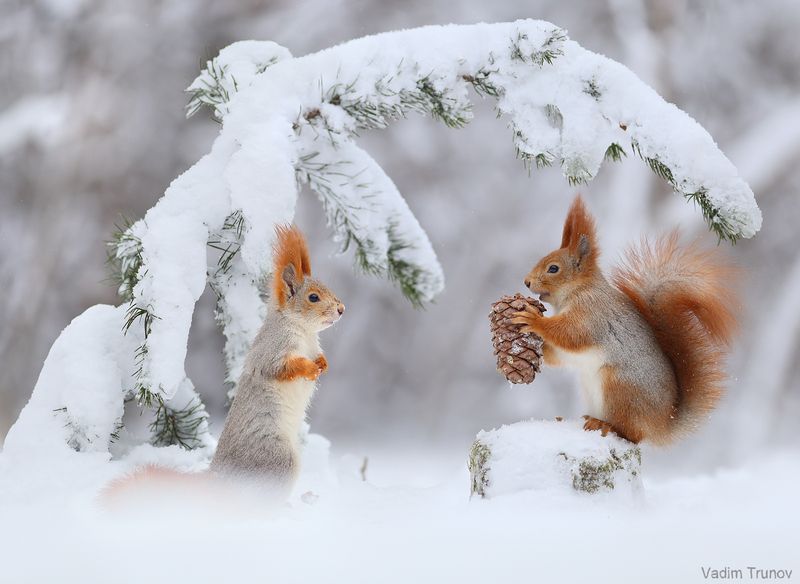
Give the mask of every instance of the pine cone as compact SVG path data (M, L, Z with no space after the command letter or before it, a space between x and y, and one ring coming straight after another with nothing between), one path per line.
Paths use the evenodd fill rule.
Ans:
M519 332L520 325L509 322L515 312L523 310L526 305L533 306L543 313L546 309L542 303L533 298L523 296L518 293L512 296L505 296L492 305L492 310L489 315L494 351L497 358L497 369L512 383L531 383L540 369L542 354L542 338L535 334Z

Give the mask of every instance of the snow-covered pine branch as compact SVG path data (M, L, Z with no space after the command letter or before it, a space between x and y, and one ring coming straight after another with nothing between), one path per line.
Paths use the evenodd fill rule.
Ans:
M605 158L640 157L678 192L698 204L711 229L722 239L749 238L760 229L761 217L752 192L704 129L675 106L667 103L625 67L582 48L551 23L527 20L512 23L427 27L361 38L299 59L275 43L246 41L224 48L190 86L189 115L206 105L223 125L211 151L172 183L158 203L121 235L113 252L119 266L121 296L129 303L124 321L127 332L137 334L135 380L122 379L118 397L133 391L142 403L170 406L175 413L191 410L192 398L171 406L179 389L191 388L183 368L193 308L208 283L218 295L217 317L226 337L225 353L229 384L235 382L250 342L264 317L258 290L267 273L275 224L293 220L299 185L305 183L319 196L335 236L344 248L353 247L357 264L367 272L392 278L413 303L429 302L445 286L442 271L428 238L390 179L370 156L354 143L360 131L383 128L413 112L427 114L456 129L471 119L471 92L497 99L497 109L509 122L517 155L528 165L544 166L558 163L570 184L591 181Z
M443 276L429 240L394 184L375 161L367 153L352 142L346 142L336 147L310 142L299 147L300 156L297 167L300 180L308 185L319 197L336 240L340 242L342 251L354 247L357 265L366 273L387 276L398 283L403 293L413 304L420 306L444 287Z

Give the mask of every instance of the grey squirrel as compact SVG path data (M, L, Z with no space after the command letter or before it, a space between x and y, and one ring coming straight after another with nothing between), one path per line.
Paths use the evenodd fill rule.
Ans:
M329 368L319 343L319 333L339 320L346 309L340 300L321 282L311 277L310 259L304 237L296 226L279 226L276 230L277 239L274 250L272 279L268 314L248 353L238 387L208 472L189 474L154 465L145 466L107 486L99 496L104 503L112 503L128 493L135 495L143 487L154 487L180 491L208 489L209 496L230 479L250 486L277 499L285 499L295 482L300 467L302 426L318 377Z
M210 468L210 472L225 476L272 482L278 489L293 485L299 467L301 427L318 378L329 367L319 344L319 333L337 321L345 310L344 305L325 285L312 277L309 256L303 234L295 227L278 227L274 258L272 289L268 314L251 347Z

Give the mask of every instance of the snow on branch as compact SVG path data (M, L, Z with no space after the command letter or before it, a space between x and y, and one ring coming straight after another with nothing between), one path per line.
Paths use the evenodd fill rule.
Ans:
M320 199L335 237L344 249L353 248L357 264L367 272L391 278L415 305L430 301L444 288L444 277L431 243L394 184L373 159L355 144L360 131L383 128L413 112L429 115L451 128L463 127L472 117L472 94L497 99L497 112L508 120L517 156L529 167L557 164L572 185L593 179L605 159L641 158L652 170L698 207L716 235L730 241L751 237L760 229L761 217L752 192L707 132L684 112L665 101L624 66L582 48L554 24L525 19L514 23L435 26L365 37L298 59L274 42L241 41L223 49L189 87L188 116L207 106L222 126L211 152L176 179L145 217L121 231L109 252L117 268L120 295L128 304L119 324L135 340L133 379L98 391L112 392L117 400L133 391L141 404L156 408L155 441L170 440L192 448L196 430L207 432L203 411L197 407L183 366L194 305L208 284L218 295L217 318L225 335L226 378L232 394L248 348L265 315L258 293L269 271L274 225L293 220L299 185L306 183ZM106 433L118 421L118 403L99 427ZM73 390L63 386L58 392L63 396ZM48 371L59 365L46 362ZM109 334L108 343L120 343Z
M254 77L251 85L230 96L228 124L239 127L247 119L285 116L293 120L294 131L300 135L308 124L317 129L317 139L337 146L356 137L359 130L381 128L411 112L429 114L450 127L461 127L472 119L468 88L498 99L498 111L509 118L517 153L525 162L543 166L558 162L571 184L591 181L609 151L616 159L634 152L676 190L698 205L711 227L721 238L732 241L753 236L760 226L760 215L751 191L705 130L675 106L667 103L624 66L586 50L567 38L565 31L542 21L522 21L491 25L432 27L366 37L309 56L281 61Z
M205 106L211 108L214 119L220 122L228 110L227 105L232 95L237 92L240 86L245 87L250 84L255 75L262 73L270 66L282 60L291 58L290 51L272 42L241 41L222 49L217 57L206 62L206 67L186 90L190 97L186 109L187 117L192 116Z

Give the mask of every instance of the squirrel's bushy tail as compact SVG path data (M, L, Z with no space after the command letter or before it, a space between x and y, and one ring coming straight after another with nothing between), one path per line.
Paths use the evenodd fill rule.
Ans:
M722 395L726 377L723 367L728 347L737 329L736 313L738 302L734 286L737 270L715 249L702 249L696 244L679 246L677 231L651 244L646 241L629 249L624 262L616 268L613 278L614 284L633 301L637 309L654 329L658 343L672 364L678 387L674 433L680 434L693 430L712 410Z

